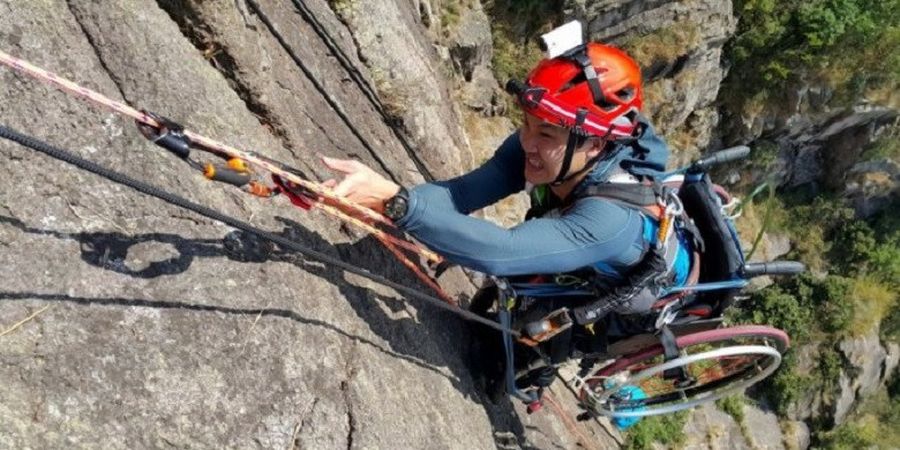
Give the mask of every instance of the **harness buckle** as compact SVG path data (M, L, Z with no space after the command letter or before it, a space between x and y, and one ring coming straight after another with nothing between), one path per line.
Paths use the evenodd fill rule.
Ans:
M665 304L662 309L659 313L655 322L655 328L659 330L671 323L677 315L677 311L673 310L674 307L677 301L673 301Z

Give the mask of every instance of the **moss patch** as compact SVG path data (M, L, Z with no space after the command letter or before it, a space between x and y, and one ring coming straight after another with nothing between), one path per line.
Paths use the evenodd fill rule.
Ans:
M648 450L654 448L652 444L657 443L669 448L685 442L684 428L688 417L688 412L681 411L670 415L654 416L644 418L634 426L627 431L626 440L622 447L623 450Z

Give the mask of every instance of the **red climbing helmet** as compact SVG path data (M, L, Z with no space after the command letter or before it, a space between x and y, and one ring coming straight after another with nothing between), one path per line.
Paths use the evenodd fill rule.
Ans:
M524 111L552 123L565 127L582 136L597 136L615 139L633 136L637 113L642 105L642 94L640 69L637 63L620 49L597 43L589 43L574 48L555 58L543 60L530 72L524 84L512 79L507 85L507 90L516 95Z

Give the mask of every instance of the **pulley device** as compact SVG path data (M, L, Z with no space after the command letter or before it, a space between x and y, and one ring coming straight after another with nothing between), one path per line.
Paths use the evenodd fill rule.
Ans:
M308 210L319 200L319 196L311 190L283 178L276 174L271 174L274 185L268 185L261 180L254 177L250 167L245 160L210 148L202 148L205 152L210 153L224 160L224 163L201 162L191 157L191 149L201 147L184 134L184 127L168 118L146 111L141 112L153 118L160 126L154 127L137 120L136 125L143 136L186 162L191 167L202 172L207 179L226 183L237 187L250 194L260 197L266 198L281 194L285 194L295 206ZM277 161L269 160L270 163L277 165L284 171L300 176L299 171Z

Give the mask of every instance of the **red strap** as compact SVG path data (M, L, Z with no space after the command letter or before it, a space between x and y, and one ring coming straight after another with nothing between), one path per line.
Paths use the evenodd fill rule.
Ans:
M287 196L294 205L305 210L310 210L315 202L315 200L301 193L300 192L299 186L294 186L293 190L288 183L293 184L288 181L284 181L281 177L273 174L272 178L280 192Z

